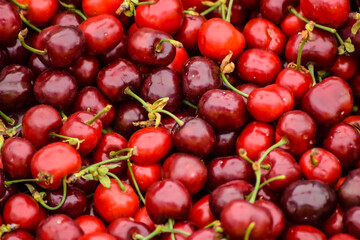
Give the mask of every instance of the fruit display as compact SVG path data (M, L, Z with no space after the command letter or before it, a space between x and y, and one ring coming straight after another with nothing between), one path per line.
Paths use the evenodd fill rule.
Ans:
M0 239L11 240L324 240L360 240L360 69L360 1L350 0L0 0Z

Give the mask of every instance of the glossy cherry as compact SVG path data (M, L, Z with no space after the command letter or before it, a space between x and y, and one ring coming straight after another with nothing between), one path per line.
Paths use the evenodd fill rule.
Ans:
M96 84L96 79L98 72L100 69L100 64L99 60L95 57L88 55L83 55L71 66L70 66L68 70L71 75L76 79L79 89L84 87L87 86L92 86Z
M358 60L352 56L340 55L339 55L335 63L330 70L334 75L339 77L345 80L345 81L349 81L355 74L359 64Z
M31 234L26 231L22 230L16 230L11 232L6 234L6 235L1 238L4 240L35 240L35 239Z
M115 17L115 13L118 8L122 2L121 0L113 1L109 2L96 0L82 0L81 3L84 14L88 17L91 17L103 14L107 14L114 15Z
M356 169L349 172L344 181L339 188L338 192L338 196L340 204L344 209L349 209L352 207L357 206L359 205L360 197L360 193L356 187L355 186L359 183L360 179L360 169Z
M20 17L15 8L11 3L6 1L2 1L0 4L0 15L1 17L0 22L2 23L0 27L0 34L3 36L0 41L0 44L5 45L6 45L15 41L16 41L19 31L21 30L22 24Z
M27 2L27 4L23 10L26 10L25 13L27 20L37 27L43 27L47 25L51 21L52 17L54 17L58 10L58 2L54 0L48 0L44 1L40 0L30 0L25 2Z
M296 6L299 4L299 0L260 0L260 11L262 16L276 24L279 24L285 17L288 13L288 7L291 6Z
M97 232L105 232L106 230L104 223L98 218L94 216L88 215L82 215L75 219L75 220L79 225L82 230L83 230L84 234L92 233Z
M146 225L142 223L134 221L130 219L126 218L118 218L113 221L110 224L107 228L108 233L116 238L116 240L125 240L132 239L135 234L138 234L145 237L150 234L150 232Z
M190 235L194 232L195 229L193 225L187 221L178 221L180 222L176 222L173 226L173 230L174 229L186 232L187 233ZM187 240L188 238L188 236L183 234L178 233L174 233L176 234L173 234L176 240ZM161 234L160 239L161 240L171 240L172 238L170 233L164 233L166 234Z
M84 234L81 238L80 236L79 240L116 240L116 238L111 235L107 233L88 233L90 234Z
M236 131L232 131L228 132L223 132L215 133L216 135L215 143L210 154L212 157L216 157L229 156L236 155L236 147L235 149L236 141L238 136L238 132Z
M203 228L214 221L216 219L215 218L211 212L209 205L209 199L210 195L208 194L204 196L201 199L194 203L194 204L190 210L188 217L189 221L195 226L199 229Z
M294 225L287 230L285 234L285 240L295 240L293 239L302 240L325 240L327 239L324 233L317 228L313 226L309 225Z
M83 20L78 14L72 11L61 11L63 12L59 12L52 18L51 23L51 25L72 26L78 27Z
M147 192L147 191L152 184L160 180L161 180L161 165L157 163L149 165L143 165L131 164L131 169L133 173L134 177L139 188L141 192ZM130 172L128 167L127 174L127 175L132 186L134 186L134 183Z
M359 238L360 236L359 220L360 208L359 206L356 206L348 210L344 213L344 220L343 218L344 226L344 231L357 238Z

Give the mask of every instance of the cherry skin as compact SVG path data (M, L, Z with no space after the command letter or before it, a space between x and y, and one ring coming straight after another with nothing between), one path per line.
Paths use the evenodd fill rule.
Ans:
M50 69L50 67L46 65L40 60L39 56L34 53L33 53L30 58L28 62L28 66L36 77L40 75L43 72Z
M183 184L191 195L198 193L202 188L205 184L207 176L207 169L204 163L197 157L189 154L183 153L174 153L167 158L164 162L161 169L161 173L162 179L173 179L177 180Z
M184 94L186 99L195 104L197 104L200 98L207 90L219 88L221 86L222 82L220 78L220 70L217 64L212 60L206 57L200 56L196 56L188 59L185 63L182 73L182 85Z
M55 189L59 188L62 182L62 178L72 173L78 172L81 167L81 158L78 152L72 147L68 143L56 142L47 145L36 152L33 157L31 161L31 172L33 177L37 178L40 172L45 173L49 173L52 177L52 182L37 182L41 187L48 189Z
M109 14L102 14L92 17L91 17L84 21L79 25L79 29L84 33L85 39L86 51L90 54L96 56L102 53L105 53L113 48L122 40L123 30L121 22L114 16Z
M35 240L35 238L29 233L25 231L21 230L16 230L11 232L6 234L6 235L1 238L4 240Z
M97 16L102 14L106 14L115 15L115 13L118 8L122 3L120 0L108 2L107 1L91 0L83 0L85 1L81 1L82 7L82 9L84 13L87 17L92 17Z
M209 202L209 206L212 213L217 219L221 217L220 216L224 208L227 205L234 200L244 200L246 196L252 192L253 190L253 186L249 183L243 180L234 180L232 181L231 181L221 185L214 190L210 193Z
M4 168L6 172L11 178L18 179L23 179L31 177L30 167L30 163L32 158L36 151L34 147L31 142L23 138L17 137L13 137L8 139L7 139L1 149L2 163Z
M0 22L2 23L0 27L0 33L3 37L1 38L0 43L2 45L6 45L12 42L16 41L17 37L18 34L21 29L22 25L22 22L18 13L13 5L8 2L4 1L3 0L0 4L0 15L1 17Z
M1 70L0 75L0 108L3 110L10 110L17 109L23 107L27 105L31 99L33 86L34 76L32 72L29 68L19 65L15 64L11 64L6 66Z
M331 240L356 240L356 238L348 234L344 233L341 233L337 234L333 236L330 238L328 239Z
M103 54L100 54L98 57L103 65L107 65L120 58L127 58L127 46L128 36L126 36L130 34L128 29L127 35L124 34L121 40L115 47Z
M245 45L245 39L242 33L235 28L232 24L220 18L213 18L203 23L199 31L198 36L198 46L200 51L202 55L210 58L216 61L221 61L228 55L230 51L233 53L231 59L234 60L237 58L244 49Z
M83 234L82 230L76 221L67 216L63 214L55 214L48 217L41 222L37 229L36 234L37 238L42 239L53 239L54 236L56 236L58 240L78 240Z
M141 79L140 73L136 65L129 61L124 59L118 59L100 70L97 77L97 81L98 87L103 94L107 98L112 102L119 102L124 100L127 96L124 92L125 88L129 86L133 91L137 91L140 87Z
M96 210L105 221L110 222L118 218L123 217L132 217L139 208L139 200L135 192L131 186L125 183L123 183L126 190L122 192L116 180L111 178L111 185L109 189L100 184L97 188L95 192L94 199L94 205Z
M279 24L285 17L288 13L288 7L291 6L297 6L300 0L260 0L260 11L262 16L276 24Z
M9 195L10 198L10 191L6 191L10 189L5 186L5 174L3 169L0 169L0 203L2 202L1 200L5 201L3 202L5 203L7 199L4 198L6 198L8 197L4 195ZM12 190L11 187L10 190ZM2 199L3 197L4 199Z
M330 126L342 121L346 117L350 114L353 104L353 97L352 92L348 84L342 79L338 77L332 76L326 78L321 82L317 84L306 93L302 101L301 107L303 111L307 112L315 121L318 124L326 126Z
M75 219L75 220L79 225L82 230L83 230L84 234L86 234L98 232L105 232L106 230L104 223L98 218L94 216L88 215L82 215Z
M325 240L327 239L324 233L315 227L314 227L310 225L294 225L287 230L285 236L285 240Z
M360 236L360 230L359 226L360 226L359 222L360 208L359 206L356 206L348 210L344 213L344 220L343 218L344 226L344 232L349 234L357 238L359 238Z
M196 231L190 236L189 235L188 240L201 240L212 239L216 238L216 233L214 229L212 228L203 228Z
M279 57L275 53L271 51L258 48L252 48L254 49L249 49L242 53L237 61L237 64L236 64L238 76L243 80L247 82L258 84L264 86L275 82L276 78L278 74L281 70L281 62Z
M62 125L62 121L60 115L56 109L48 105L37 105L27 110L22 120L22 136L28 140L33 144L36 149L38 149L48 144L55 140L49 136L50 132L59 132Z
M73 107L74 111L88 111L94 114L98 113L108 105L110 104L108 100L104 97L98 89L99 88L89 86L84 88L78 92L74 101ZM112 107L109 111L100 116L99 120L100 119L104 127L105 127L109 126L112 122L115 116L115 109Z
M148 189L145 199L145 206L150 218L153 222L158 224L163 223L170 218L177 220L182 220L186 219L190 210L192 203L191 198L189 193L182 183L176 180L170 179L166 179L155 183Z
M135 234L138 234L144 237L145 237L150 234L150 232L146 225L143 223L134 221L130 219L124 218L118 218L113 221L110 224L107 228L108 233L116 238L116 240L125 240L132 239Z
M208 194L204 196L201 199L194 203L194 204L190 210L188 217L189 221L195 226L199 229L203 228L214 221L216 219L215 218L211 212L209 205L209 199L210 195Z
M69 26L73 26L78 27L82 21L81 17L77 14L75 12L69 11L64 11L62 12L58 12L52 19L50 24L53 25Z
M71 75L76 79L79 89L84 87L87 86L92 86L96 84L96 78L98 73L100 69L100 64L99 60L95 57L88 55L83 55L71 66L70 66L68 70Z
M171 35L175 33L179 30L182 25L184 16L183 11L183 6L181 0L158 0L153 4L140 5L136 9L135 22L137 26L141 28L146 27L166 32Z
M225 233L233 239L242 239L245 235L246 230L253 221L255 223L254 227L251 232L249 237L254 240L263 239L268 236L271 231L272 223L272 218L269 210L262 206L250 203L244 200L235 200L226 205L220 216L221 225Z
M281 21L280 27L283 33L288 37L290 37L302 31L305 27L306 23L292 13L289 13L282 22ZM297 12L302 16L303 16L303 14L300 8L296 8Z
M215 143L210 154L212 157L216 157L229 156L236 155L235 144L236 146L236 141L238 136L238 132L236 131L232 131L230 132L224 132L214 133L216 134L216 138Z
M339 55L335 63L330 70L334 75L339 77L348 82L355 74L359 64L358 60L354 57L353 56Z
M258 48L275 51L274 52L279 55L282 55L285 49L286 39L285 35L275 24L268 20L264 18L255 18L247 22L243 30L244 35L247 48Z
M210 161L207 165L208 172L207 185L210 189L214 189L223 184L229 182L233 180L244 180L251 183L254 182L254 175L253 170L248 162L242 158L238 156L228 156L216 158Z
M343 224L343 215L344 213L340 206L338 205L335 211L331 217L322 224L322 228L325 234L329 237L329 236L333 236L343 232L344 225Z
M156 164L146 165L141 165L131 164L131 168L133 172L134 177L141 192L146 192L152 184L160 180L161 180L161 165L157 163ZM128 167L127 174L127 175L129 179L132 186L134 186L134 182L133 181Z
M287 144L280 146L280 148L286 150L294 156L301 156L305 151L309 149L315 145L316 133L316 125L314 120L306 113L302 111L298 110L294 110L284 113L278 120L275 132L275 142L280 141L284 136L288 140Z
M198 106L198 112L199 116L205 120L217 131L235 131L240 129L245 123L247 116L247 111L246 106L243 99L239 94L229 90L212 89L204 93L200 99Z
M350 2L345 0L334 0L330 1L322 0L318 1L314 0L300 0L300 7L306 18L313 21L326 26L333 28L337 28L344 24L350 12ZM330 18L328 16L334 16Z
M7 45L5 48L7 55L7 64L15 64L26 65L31 55L31 52L24 48L19 39L18 39L12 43Z
M150 231L154 231L156 227L154 223L150 218L146 210L145 206L144 206L137 211L134 216L134 220L137 222L143 223L147 226Z
M356 187L355 186L359 183L360 179L360 169L356 169L349 172L344 181L339 188L338 193L339 202L342 208L346 209L350 209L351 207L358 206L360 201L360 193Z
M169 152L171 148L172 143L171 136L168 131L164 128L160 127L154 128L156 127L149 127L138 130L134 133L130 138L128 142L128 147L131 148L137 147L137 155L133 155L130 160L139 165L147 165L157 163L166 156Z
M116 238L111 235L107 233L88 233L90 234L84 234L81 238L80 236L79 240L116 240Z
M176 52L174 60L168 65L166 66L169 68L181 74L182 73L182 69L185 64L185 63L189 57L189 56L185 48L176 48Z
M313 180L318 180L323 182L333 187L338 181L341 175L341 170L342 170L339 159L334 155L332 153L325 150L321 148L314 148L310 149L303 154L300 159L299 162L302 172L306 179Z
M36 99L39 103L44 104L50 105L58 109L64 109L72 104L75 98L77 91L77 84L75 78L71 76L71 75L64 71L49 70L40 74L36 79L34 85L34 95Z
M38 204L31 196L21 193L20 193L11 197L6 203L4 207L3 213L4 223L9 224L18 224L20 228L24 230L33 231L37 228L40 223L46 216L45 212L42 207L38 205Z

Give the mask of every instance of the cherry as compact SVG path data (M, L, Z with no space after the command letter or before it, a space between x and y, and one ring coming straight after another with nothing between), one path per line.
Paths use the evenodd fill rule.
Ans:
M82 230L76 221L67 216L62 214L55 214L48 217L41 222L37 229L36 234L37 238L42 239L54 239L54 235L59 240L78 240L83 234Z
M36 151L34 147L31 142L23 138L17 137L13 137L8 139L7 139L1 149L2 162L7 174L12 178L16 179L27 178L31 177L30 168L30 163L32 158Z
M295 240L293 239L300 240L325 240L327 239L324 233L315 227L314 227L310 225L295 225L287 229L284 240Z
M218 157L235 155L236 153L235 149L236 141L238 136L238 132L232 131L230 132L224 132L214 133L216 134L216 138L215 143L210 154L213 157Z
M8 54L4 47L0 47L0 67L1 69L5 67L5 65L9 64L8 63Z
M116 238L116 240L122 240L133 239L134 234L140 234L138 235L146 236L150 234L150 232L146 225L140 222L137 222L129 219L123 218L118 218L113 221L110 224L107 228L108 233Z
M345 123L338 123L331 128L328 133L324 140L323 145L324 148L332 153L339 159L342 169L346 170L350 169L355 166L358 162L360 157L360 149L356 146L359 146L360 142L360 136L357 129L349 124Z
M339 234L341 234L343 231L344 226L343 225L343 213L344 215L343 209L342 211L339 205L338 205L335 211L331 217L322 224L322 228L325 234L329 237L329 236L333 236Z
M83 55L71 66L70 66L68 70L71 75L76 79L78 87L82 88L86 86L92 86L96 84L96 78L98 73L100 69L100 64L99 60L95 57L88 55Z
M18 13L13 5L6 1L2 1L0 4L0 15L1 17L0 22L2 23L0 27L0 35L3 36L0 41L1 46L2 45L6 45L15 41L16 41L17 37L18 34L21 29L22 25L22 22Z
M265 150L274 144L275 134L275 130L273 126L269 124L257 121L253 121L246 125L242 130L239 135L237 139L236 145L236 149L237 153L242 149L246 150L246 155L251 159L257 159L261 151Z
M173 229L180 230L189 234L190 235L195 231L194 226L190 223L186 221L182 222L177 222L173 225ZM172 234L176 240L184 240L188 239L188 236L181 233L177 233L173 234L169 233L168 233L161 234L160 239L161 240L170 240L174 239L172 237Z
M194 204L190 210L188 217L190 223L192 224L199 229L203 228L208 225L215 221L215 218L211 212L209 205L209 199L210 195L208 194L204 196Z
M139 208L139 200L135 192L131 186L123 182L124 191L121 190L118 183L115 179L111 179L110 188L107 188L100 184L97 188L95 192L94 199L94 205L96 210L105 221L110 222L118 218L123 217L132 217Z
M203 23L199 31L198 36L198 46L200 51L203 56L208 57L216 61L221 61L229 54L230 50L233 54L231 59L234 60L237 58L244 49L245 45L245 39L242 33L235 28L232 24L227 21L220 18L213 18Z
M64 109L72 104L75 98L77 90L77 84L75 78L66 72L62 71L53 70L49 70L40 74L36 79L34 85L34 95L37 101L42 104L47 104L59 109Z
M255 180L253 170L248 162L242 158L238 156L227 156L223 157L216 158L210 161L207 165L208 172L207 185L210 189L215 189L219 186L225 183L229 182L233 180L244 180L251 183Z
M358 206L356 206L348 210L344 213L344 218L343 220L344 224L344 228L345 232L357 238L359 238L360 236L360 230L359 225L360 227L359 221L360 207Z
M186 61L189 57L189 56L185 48L176 48L176 52L174 60L168 65L166 66L169 68L176 71L177 72L181 74L182 70L183 67Z
M276 78L278 74L281 70L281 62L279 57L273 52L269 50L262 49L256 48L252 48L254 49L249 49L242 53L237 61L237 72L239 77L243 80L247 82L258 84L264 86L275 82Z
M339 77L346 81L349 81L355 74L359 64L358 60L354 57L353 56L339 55L335 63L330 70L334 75Z
M147 165L157 163L165 157L169 153L172 143L171 136L167 130L161 127L153 128L155 127L149 127L138 130L134 133L130 138L128 142L128 147L132 148L136 147L137 154L132 156L131 159L135 164L142 165Z
M183 153L174 153L167 158L164 162L161 169L161 173L162 179L173 179L177 180L183 184L191 195L198 193L202 188L205 184L207 176L207 170L205 164L197 157L189 154Z
M74 101L73 107L74 111L87 111L95 114L99 112L103 109L108 105L110 104L106 98L102 95L98 88L90 86L87 86L78 92ZM101 120L103 126L105 127L109 126L112 122L115 116L115 109L112 107L109 111L100 116L99 120Z
M249 183L243 180L233 180L221 185L214 190L210 193L209 203L210 209L213 214L216 218L219 218L223 210L231 201L236 200L244 200L248 194L250 194L253 190L253 186Z
M318 1L314 0L300 0L300 7L306 18L313 21L326 26L334 28L337 28L344 24L350 12L350 2L345 0L338 0L328 1L322 0ZM334 16L330 18L328 16Z
M290 37L297 34L302 31L305 27L306 23L302 20L293 14L291 13L289 13L282 22L281 21L280 27L283 33L288 37ZM297 11L299 15L303 17L303 14L300 8L296 8L296 12Z
M338 196L340 205L344 208L346 209L350 209L352 207L359 205L360 197L360 193L356 187L355 187L358 183L360 180L360 170L356 169L349 172L344 181L340 186L338 192Z
M95 0L83 0L82 2L81 0L82 8L82 9L84 13L87 17L92 17L103 14L108 14L115 15L115 12L122 2L121 0L111 1L111 2Z
M7 191L8 189L7 187L6 189L5 182L5 174L3 170L4 169L0 169L0 205L2 201L1 201L5 196L5 198L8 197L4 195L10 195L9 193L11 192ZM4 198L4 203L5 203L7 199L5 200Z
M292 93L288 88L275 84L271 84L264 87L253 90L249 95L247 105L248 109L250 113L256 120L266 122L271 122L279 118L283 113L292 109L294 105L294 97Z
M298 110L293 110L285 113L279 118L277 124L275 132L275 142L279 141L281 138L286 137L289 143L283 145L279 147L291 153L294 156L300 156L307 150L314 146L315 146L316 132L316 125L314 120L306 113L302 111Z
M241 95L233 91L216 89L211 89L213 90L209 90L203 94L199 101L198 108L198 112L199 116L205 120L217 131L235 131L240 129L245 123L247 115L246 106L243 99Z
M69 11L58 12L51 20L51 25L71 26L73 26L78 27L82 21L83 19L76 13L72 11L68 10Z
M187 218L189 212L192 204L191 198L189 193L182 183L176 180L170 179L164 179L166 180L159 181L153 184L148 190L145 199L145 206L151 220L155 223L159 224L163 223L169 219L183 220Z
M47 189L56 189L60 187L63 178L72 173L79 171L81 167L81 158L78 152L73 148L69 144L60 142L56 142L47 145L36 152L33 157L31 161L31 172L33 177L36 178L41 174L50 174L51 181L42 181L36 182L41 186Z
M179 30L182 25L184 16L183 11L183 6L181 0L158 0L153 4L147 4L141 5L136 8L135 22L137 26L141 28L146 27L166 32L171 35L175 33Z
M17 39L17 40L10 44L6 46L7 58L7 64L15 64L26 65L31 55L31 51L29 51L25 48L23 46L19 39Z
M106 98L113 102L119 102L125 100L126 95L124 91L126 87L130 86L132 90L136 91L140 88L141 78L140 73L136 65L129 61L124 59L118 59L100 70L97 77L97 83L99 88Z
M40 59L37 54L33 53L30 58L27 65L31 70L36 77L40 75L43 72L47 70L51 69L51 68L43 63Z
M172 141L174 146L178 151L193 154L200 157L208 155L210 153L215 142L215 135L213 130L211 126L204 120L200 118L191 118L183 123L183 125L181 126L177 124L173 127L172 132Z
M84 33L85 39L86 50L89 54L97 56L98 55L107 52L113 48L122 40L123 30L121 22L114 16L109 14L101 14L96 16L91 17L84 21L79 25L79 29Z
M339 159L334 155L332 153L325 150L321 148L312 148L305 152L301 157L299 161L300 166L303 174L307 179L314 180L318 180L323 182L333 187L338 181L341 175L341 170L342 170Z
M244 200L234 200L226 205L223 210L220 217L221 225L225 233L233 239L243 239L246 235L251 239L263 239L268 236L271 231L272 223L272 218L270 212L264 207L250 203ZM248 234L248 230L249 224L252 228L250 234Z
M290 184L284 191L282 195L282 203L284 214L292 221L296 223L305 224L318 224L325 220L332 215L336 208L336 196L334 190L332 189L326 184L320 181L312 180L299 180ZM312 200L316 198L316 201Z
M115 47L103 54L100 54L98 57L103 65L107 65L120 58L127 58L127 46L128 36L124 34L121 40ZM128 35L129 33L129 29L127 33Z
M340 234L337 234L333 236L330 238L328 239L331 240L356 240L356 238L348 234L342 233L338 233Z
M325 126L330 126L342 121L346 117L350 114L353 103L353 96L351 90L349 86L344 80L340 78L335 76L331 76L324 79L308 91L303 98L301 107L303 111L307 112L315 121L318 124Z
M16 230L11 232L6 234L6 235L1 238L4 240L35 240L35 238L29 233L25 231L21 230Z
M293 6L297 6L300 0L260 0L260 11L262 16L276 24L278 24L284 19L288 12L288 7Z
M160 180L161 180L161 165L156 163L157 164L147 165L141 165L131 164L131 169L138 187L142 192L147 192L147 191L152 184ZM136 186L132 178L131 173L129 168L128 167L127 174L127 175L129 179L132 186Z
M19 65L15 64L11 64L6 66L1 70L0 75L0 109L5 110L12 110L20 108L28 105L32 97L32 90L33 86L34 76L32 72L29 68Z
M43 209L32 197L26 194L20 193L11 197L6 203L3 210L3 216L5 224L18 224L20 228L24 230L33 231L37 228L41 221L45 219L46 217L45 211Z
M221 87L220 70L216 63L210 59L206 57L200 56L196 56L188 59L185 63L182 73L182 85L184 94L186 99L192 103L197 104L201 96L207 91L211 89L215 89Z
M136 212L134 216L134 220L137 222L143 223L147 226L149 230L154 231L155 229L156 228L154 223L150 218L147 212L145 207L142 207Z
M351 43L355 46L355 50L356 54L358 54L360 50L360 35L358 30L354 35L352 32L352 28L357 21L357 20L354 13L350 13L348 16L347 21L339 28L339 32L340 36L344 39L350 38L351 39Z
M22 120L22 136L28 140L33 144L36 149L38 149L46 145L55 140L49 136L50 132L59 132L62 125L62 121L60 115L55 108L51 107L52 106L41 104L43 105L37 105L27 110Z
M169 64L173 61L176 52L174 47L172 43L176 43L169 34L163 31L157 30L151 28L143 27L144 28L139 28L133 33L129 35L128 44L127 49L129 58L134 61L139 63L146 64L154 66L165 66Z
M286 36L275 24L268 20L264 18L255 18L247 22L243 30L243 32L245 39L247 48L259 48L269 50L271 50L280 56L284 53L286 41Z
M107 233L90 233L88 234L84 234L81 238L80 236L79 240L116 240L116 238Z
M181 84L181 79L179 74L175 71L164 67L165 68L159 68L150 73L144 80L140 91L140 95L145 102L153 103L157 100L161 98L168 97L169 99L165 105L164 109L169 111L174 112L179 109L182 104L183 96Z
M88 215L82 215L78 217L75 220L79 225L82 230L83 230L84 234L86 234L98 232L105 232L106 230L104 223L98 218L94 216Z
M190 237L189 235L188 240L199 240L214 239L216 238L216 234L214 229L210 228L205 228L195 231Z

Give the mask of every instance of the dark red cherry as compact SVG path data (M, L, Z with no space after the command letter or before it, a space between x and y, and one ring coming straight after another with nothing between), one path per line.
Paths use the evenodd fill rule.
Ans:
M6 66L1 70L0 75L0 110L12 110L25 107L27 106L32 97L32 92L33 86L34 76L32 72L29 68L19 65L15 64L11 64Z
M33 53L30 58L27 65L31 70L36 77L40 75L43 72L50 69L50 67L46 65L42 62L37 54Z
M5 186L5 174L3 169L0 169L0 205L2 201L1 202L2 198L7 198L6 197L5 195L8 195L5 193L10 192L6 190L10 189ZM4 199L4 200L3 204L4 203L8 200L6 199Z
M290 37L297 34L303 30L305 29L305 27L306 23L292 13L289 13L280 24L281 29L286 36L289 37ZM296 8L296 9L300 16L303 16L303 14L300 8Z
M50 105L58 109L65 109L73 103L78 87L75 78L68 73L64 71L52 70L48 70L39 75L36 79L34 85L34 95L36 99L39 103L44 104Z
M7 64L19 64L25 66L27 63L31 55L31 51L30 51L25 48L24 48L19 39L15 39L17 40L6 46L5 49L7 53Z
M339 77L345 80L345 81L349 81L355 74L359 65L359 63L357 59L353 56L339 55L335 63L330 70L334 75Z
M107 65L120 58L127 58L127 46L128 36L124 34L120 42L113 48L105 53L99 55L98 57L103 64L106 65Z
M35 239L31 234L26 231L22 230L16 230L11 232L6 234L6 235L1 238L4 240L35 240Z
M288 7L293 6L295 7L299 4L299 0L261 0L260 3L260 10L262 17L263 17L271 21L276 24L279 24L285 17L288 13Z
M360 50L360 33L358 30L354 35L351 30L354 25L357 21L356 17L354 16L357 14L353 13L350 13L348 16L347 20L339 29L339 33L343 40L344 39L350 38L352 43L355 47L355 50L356 54L359 54Z
M195 226L199 229L203 228L214 221L216 219L215 218L211 212L209 205L209 199L210 195L208 194L206 195L196 202L194 204L190 210L188 217L189 221Z
M147 165L138 165L133 163L132 165L131 163L131 169L133 173L136 182L141 192L147 192L147 191L152 184L156 182L161 180L161 165L158 163ZM132 186L134 186L135 185L128 167L127 171L127 175Z
M347 234L348 233L357 238L360 238L360 224L359 220L360 212L360 207L358 206L356 206L346 211L344 214L343 223L344 221L344 230Z
M195 230L194 226L190 223L187 221L179 221L181 222L176 222L173 227L173 229L174 229L186 232L190 234L191 235ZM188 239L186 235L178 233L175 233L174 236L176 240L186 240ZM171 240L172 238L170 233L164 233L166 234L161 234L160 239L161 240Z
M116 240L127 240L132 239L135 234L138 234L144 237L149 236L150 232L147 226L143 223L132 220L125 218L118 218L113 221L110 224L107 228L108 233L116 238Z
M17 190L16 184L11 184L10 186L6 187L5 186L5 180L4 171L2 170L0 170L0 181L4 183L1 183L0 186L0 192L4 193L1 195L0 196L0 209L4 209L3 208L6 203L11 197L17 193L18 193L18 188Z
M338 191L338 195L340 204L344 209L350 209L351 207L358 206L360 202L360 192L356 186L359 184L360 180L360 169L356 169L349 172L344 181L341 185Z
M51 21L51 25L71 26L73 26L78 27L82 21L82 19L77 13L70 11L64 11L58 13L53 17Z
M216 137L215 143L210 154L213 157L218 157L236 155L236 150L235 145L236 147L236 141L238 136L238 132L232 131L230 132L223 132L215 133Z
M69 72L76 80L78 87L81 88L88 86L92 86L96 85L96 81L97 75L100 69L100 64L99 60L95 57L88 55L82 55L68 70Z
M339 234L343 232L344 225L343 224L343 215L344 213L340 206L338 205L335 211L331 217L322 224L322 229L327 236L333 236ZM334 239L329 238L332 240L336 240L336 238ZM348 239L351 240L353 239Z
M18 13L13 5L9 2L5 1L1 1L0 4L0 17L1 15L0 22L1 22L0 29L0 34L2 37L0 41L1 46L2 45L6 45L15 41L16 41L17 37L18 34L21 29L22 25L22 22Z

